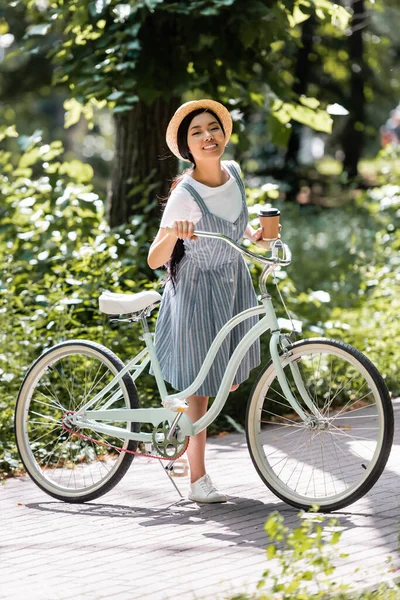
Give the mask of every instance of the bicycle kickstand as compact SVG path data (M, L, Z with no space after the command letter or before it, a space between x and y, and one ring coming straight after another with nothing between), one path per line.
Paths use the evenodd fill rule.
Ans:
M168 478L171 482L181 499L185 498L184 497L181 492L171 475L173 469L173 465L175 461L171 461L164 467L163 463L160 459L159 461L159 465L160 463L161 467L166 474Z

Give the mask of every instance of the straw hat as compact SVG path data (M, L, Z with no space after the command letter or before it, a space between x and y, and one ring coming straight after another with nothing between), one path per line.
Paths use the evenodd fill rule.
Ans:
M208 99L204 99L196 101L190 101L185 103L179 107L170 121L166 133L166 141L168 146L173 154L182 160L189 162L189 160L182 157L179 152L178 146L177 135L179 127L183 119L190 113L195 110L203 108L212 110L217 115L221 122L225 132L225 139L227 144L232 132L232 119L229 112L221 103Z

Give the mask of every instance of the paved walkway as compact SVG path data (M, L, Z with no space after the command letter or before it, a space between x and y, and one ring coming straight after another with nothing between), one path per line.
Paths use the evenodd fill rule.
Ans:
M221 489L230 494L230 502L224 505L199 506L180 500L167 476L162 472L158 462L135 459L126 476L113 491L94 502L82 505L71 505L59 502L47 496L26 477L10 480L0 489L0 599L5 600L23 599L38 600L96 600L109 597L115 600L221 600L242 592L252 592L267 564L265 553L266 540L263 525L271 510L280 510L289 526L298 524L297 512L274 497L259 479L250 461L243 434L232 434L208 442L208 470ZM351 556L337 563L336 580L353 581L358 588L394 576L400 565L398 557L399 514L400 434L397 430L392 453L386 470L372 491L364 498L336 515L343 533L339 547ZM185 492L187 479L175 479ZM400 404L398 400L394 405L400 419ZM385 561L389 555L393 557L392 565Z

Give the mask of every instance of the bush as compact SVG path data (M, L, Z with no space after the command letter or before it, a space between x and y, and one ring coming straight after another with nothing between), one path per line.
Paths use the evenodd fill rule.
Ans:
M263 591L251 595L245 594L234 596L229 600L375 600L400 600L400 590L396 585L383 584L376 590L360 592L353 590L351 585L338 584L335 580L336 560L348 557L343 553L337 554L337 545L340 541L341 533L338 528L339 523L336 518L327 518L317 514L318 506L312 512L299 512L300 524L292 530L285 525L283 516L277 512L271 513L264 526L269 543L266 549L268 564L256 588Z
M18 137L21 153L0 152L0 205L1 215L0 238L0 378L2 389L0 404L0 470L6 473L18 470L18 460L13 437L13 412L19 386L29 365L45 349L68 338L88 338L118 350L123 359L133 353L138 344L138 329L111 326L98 310L97 299L103 289L134 292L153 287L146 261L146 246L152 235L142 218L136 217L128 226L110 230L104 218L104 205L90 182L93 175L90 167L78 161L61 162L63 149L60 143L44 144L38 131L30 138ZM153 395L146 384L141 391L143 404L152 401ZM0 130L0 138L18 135L11 127ZM142 202L147 201L145 188Z

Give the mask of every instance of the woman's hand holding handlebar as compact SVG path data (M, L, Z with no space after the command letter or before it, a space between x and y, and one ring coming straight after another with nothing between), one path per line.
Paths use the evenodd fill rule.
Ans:
M199 239L194 234L194 229L195 225L193 222L185 220L178 220L173 223L171 227L165 227L167 235L174 236L180 239Z
M177 241L177 239L190 239L198 240L197 236L193 236L194 230L194 223L187 221L175 221L171 227L160 228L149 250L148 259L149 268L156 269L166 264L170 259Z

